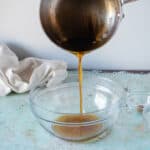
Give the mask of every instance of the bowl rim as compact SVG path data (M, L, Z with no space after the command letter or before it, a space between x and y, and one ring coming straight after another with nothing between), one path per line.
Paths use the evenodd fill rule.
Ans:
M38 87L37 87L31 90L29 94L29 100L31 109L34 115L38 118L47 122L49 122L60 125L60 124L63 125L82 125L89 124L97 122L103 122L107 120L108 120L109 116L109 114L107 118L95 120L94 121L90 121L81 123L71 123L59 122L55 120L56 121L53 121L46 119L42 117L34 111L34 105L38 106L41 109L45 111L45 108L41 108L41 106L39 106L35 103L33 101L35 95L33 94L38 91L37 90L41 88L46 88L44 87L46 86ZM126 92L122 85L117 83L117 82L112 80L108 78L102 77L97 77L96 84L96 86L99 82L97 81L105 81L110 83L114 85L119 88L122 93L126 93ZM78 82L70 82L66 83L62 83L58 85L50 87L46 87L49 90L47 91L51 91L63 88L67 88L71 86L77 86L78 84ZM106 112L107 109L103 110L105 109L95 109L97 110L87 112L83 112L82 114L84 115L95 114L100 112L103 113L101 112ZM69 113L57 112L58 111L46 110L54 114L65 115L81 115L81 113ZM112 106L114 105L116 104L112 104ZM110 112L109 110L107 113Z

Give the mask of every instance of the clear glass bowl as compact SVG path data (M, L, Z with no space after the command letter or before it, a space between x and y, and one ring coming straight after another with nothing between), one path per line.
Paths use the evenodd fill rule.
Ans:
M36 117L41 125L43 127L49 132L56 136L66 140L79 141L83 140L90 139L97 136L101 136L111 130L114 124L118 117L120 106L124 100L126 94L124 90L121 86L114 82L108 79L93 76L89 77L85 76L83 82L83 112L84 113L80 114L79 101L79 89L78 82L73 82L69 80L72 78L69 78L63 83L54 87L40 87L33 90L30 94L30 105L33 113Z

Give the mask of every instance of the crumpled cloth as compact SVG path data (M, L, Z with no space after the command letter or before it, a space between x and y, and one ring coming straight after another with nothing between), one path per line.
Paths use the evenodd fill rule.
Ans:
M62 61L48 60L41 59L30 57L31 58L26 58L20 61L19 60L15 53L8 48L9 47L4 44L0 44L0 96L4 96L9 94L12 91L18 93L23 93L28 91L31 90L36 87L44 84L48 87L58 84L64 80L67 76L67 65L66 63Z

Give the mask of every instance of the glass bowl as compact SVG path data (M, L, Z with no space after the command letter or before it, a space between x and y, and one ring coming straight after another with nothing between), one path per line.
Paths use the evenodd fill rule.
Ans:
M82 115L80 112L79 89L78 82L74 81L71 81L71 78L58 85L51 87L40 87L35 89L31 91L30 96L30 105L33 113L41 125L45 129L50 133L58 137L66 140L77 141L85 140L93 138L97 136L101 136L107 133L111 130L117 119L120 110L120 106L124 100L126 94L123 88L115 82L114 82L109 79L98 77L93 76L91 77L84 77L83 84L83 111Z

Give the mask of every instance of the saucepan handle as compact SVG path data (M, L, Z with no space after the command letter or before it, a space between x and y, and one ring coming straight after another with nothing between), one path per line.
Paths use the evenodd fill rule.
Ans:
M122 20L125 16L123 9L124 4L128 4L132 2L139 1L137 0L121 0L122 10L122 12L120 16L121 16L121 22Z
M132 2L139 1L137 0L121 0L122 2L122 4L126 4Z

